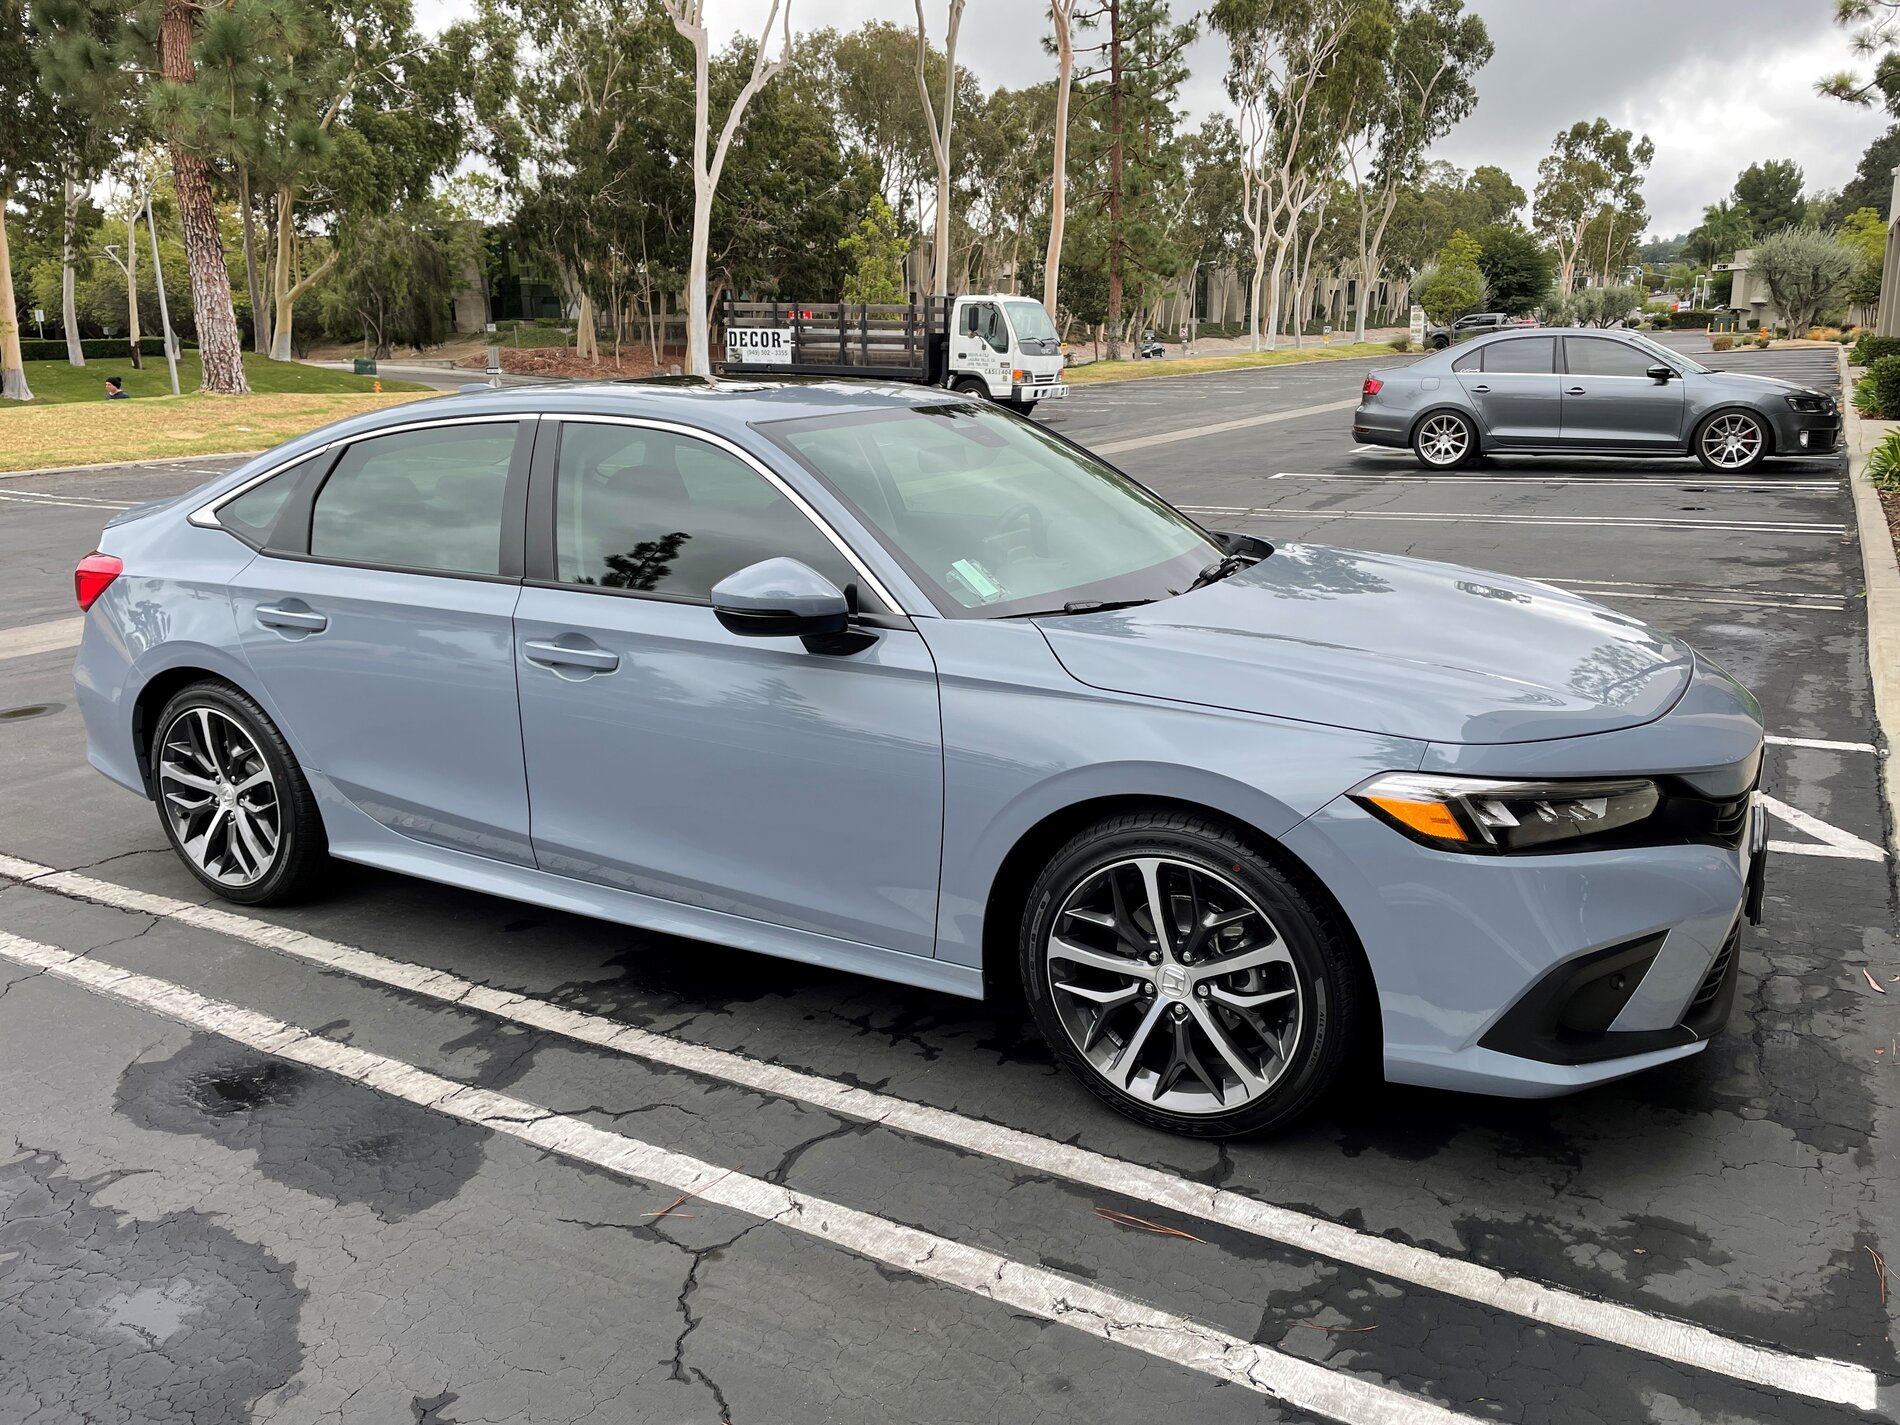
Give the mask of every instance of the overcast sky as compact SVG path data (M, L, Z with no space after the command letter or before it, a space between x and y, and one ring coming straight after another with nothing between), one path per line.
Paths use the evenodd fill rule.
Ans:
M1554 135L1574 121L1602 116L1652 137L1657 149L1645 189L1654 232L1672 236L1696 224L1705 205L1727 194L1739 169L1758 159L1793 158L1804 171L1809 190L1839 187L1851 177L1863 149L1885 126L1885 116L1815 95L1814 80L1850 63L1846 33L1832 25L1830 0L1466 0L1489 26L1497 53L1478 78L1479 106L1434 152L1466 169L1486 163L1504 167L1528 194ZM1047 19L1026 35L1023 21L1046 14L1034 0L967 0L958 56L987 87L1024 85L1049 77L1053 64L1037 43ZM914 24L914 6L899 0L792 0L794 30L830 25L848 29L874 17ZM1224 47L1205 36L1194 50L1183 105L1195 119L1223 104ZM721 36L762 22L767 0L706 0L712 27ZM473 10L473 0L416 0L419 21L432 29ZM934 38L940 39L944 0L925 0ZM1175 0L1177 13L1189 13L1188 0Z

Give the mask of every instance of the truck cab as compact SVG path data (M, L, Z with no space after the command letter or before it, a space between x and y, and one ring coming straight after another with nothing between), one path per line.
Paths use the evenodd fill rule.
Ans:
M951 308L944 384L956 389L980 394L1025 410L1040 400L1066 397L1068 388L1062 383L1064 360L1057 331L1040 302L1026 296L1013 294L958 295Z

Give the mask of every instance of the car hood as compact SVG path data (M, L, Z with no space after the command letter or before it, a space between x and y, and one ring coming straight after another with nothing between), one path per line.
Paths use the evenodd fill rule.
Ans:
M1743 397L1763 395L1769 393L1826 395L1826 393L1807 386L1777 378L1732 371L1712 371L1700 374L1700 381L1725 393L1732 393Z
M1677 703L1692 677L1695 657L1688 646L1613 610L1540 584L1439 563L1311 545L1281 545L1269 558L1217 583L1146 606L1037 620L1059 662L1081 683L1108 690L1441 743L1509 743L1601 733L1653 721Z

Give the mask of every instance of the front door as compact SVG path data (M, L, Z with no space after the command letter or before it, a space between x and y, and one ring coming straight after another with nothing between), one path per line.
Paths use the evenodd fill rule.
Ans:
M1555 338L1546 335L1511 338L1470 348L1453 365L1485 432L1485 447L1552 445L1558 438L1562 410L1560 381L1555 369Z
M299 761L365 814L406 837L496 859L532 865L513 653L512 622L519 586L519 525L506 517L509 501L524 499L532 424L508 420L447 425L366 438L346 447L299 517L279 519L271 543L230 585L240 642Z
M1566 373L1563 380L1563 437L1566 444L1623 448L1684 448L1685 396L1681 380L1656 381L1648 372L1660 359L1640 347L1608 337L1567 336L1563 339Z
M556 460L537 464L529 553L530 580L516 615L517 664L536 856L542 869L721 913L916 955L933 955L942 814L942 749L935 667L920 636L894 617L858 652L809 652L797 638L738 637L721 627L708 601L713 584L738 569L774 556L792 556L874 605L861 573L785 490L732 450L687 433L644 425L563 419Z

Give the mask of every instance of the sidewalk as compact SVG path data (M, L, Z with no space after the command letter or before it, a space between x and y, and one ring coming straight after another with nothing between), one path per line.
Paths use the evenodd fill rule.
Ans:
M1895 540L1880 496L1865 472L1869 454L1900 422L1862 419L1854 409L1846 349L1840 349L1845 443L1864 571L1868 628L1868 654L1877 715L1887 755L1882 757L1882 783L1888 815L1888 842L1897 864L1900 859L1900 759L1890 754L1900 742L1900 559L1896 558Z

